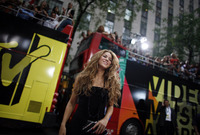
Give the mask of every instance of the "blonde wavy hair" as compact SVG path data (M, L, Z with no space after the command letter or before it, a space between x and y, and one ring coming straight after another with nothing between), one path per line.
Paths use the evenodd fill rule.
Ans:
M79 73L79 74L76 78L73 91L78 95L82 94L82 93L86 95L87 96L89 96L92 90L92 83L98 71L98 63L100 58L105 52L109 52L110 53L112 57L112 61L110 66L109 68L105 70L104 77L104 82L105 86L104 88L108 90L109 103L110 105L113 104L118 105L117 103L119 98L121 97L120 84L119 75L117 72L117 71L119 68L119 61L116 55L110 50L105 50L102 50L94 54L91 59L87 64L83 71Z

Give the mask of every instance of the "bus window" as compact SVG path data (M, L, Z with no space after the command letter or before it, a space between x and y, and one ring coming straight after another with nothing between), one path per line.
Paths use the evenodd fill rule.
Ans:
M90 45L93 37L93 35L92 35L87 39L83 40L79 46L75 56L76 57L80 55L80 53L89 48Z
M102 38L102 39L99 46L99 49L102 49L100 50L105 49L112 50L115 54L121 57L126 57L126 51L124 49L113 43L107 39L103 37Z

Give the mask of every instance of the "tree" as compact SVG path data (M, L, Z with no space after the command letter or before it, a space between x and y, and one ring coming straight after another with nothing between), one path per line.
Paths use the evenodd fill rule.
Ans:
M115 15L118 19L119 18L123 16L124 16L127 5L126 2L130 2L134 5L133 12L132 18L133 16L133 19L136 15L136 11L137 13L141 8L142 6L149 10L149 9L152 10L152 6L153 4L154 3L148 2L150 0L128 0L130 1L124 0L112 0L114 1L110 0L76 0L74 1L78 3L78 14L75 20L75 23L73 31L72 39L73 39L79 25L82 20L82 18L88 9L91 13L94 13L95 15L95 9L100 9L101 11L106 13L108 10L109 9L113 10L115 11ZM113 6L112 2L116 3ZM98 17L101 18L101 16ZM103 15L102 13L101 15ZM99 22L98 20L97 22Z
M166 26L162 28L158 29L155 29L155 31L162 31L160 34L161 37L159 41L157 41L161 44L165 44L165 47L160 51L160 55L164 55L168 54L168 55L174 51L178 54L178 57L182 60L186 57L187 59L190 63L194 61L194 57L198 55L199 55L200 45L200 32L199 34L200 26L200 17L199 19L200 12L200 8L199 8L194 11L194 12L186 14L186 12L184 15L176 17L173 19L177 22L176 23L175 25L170 27Z

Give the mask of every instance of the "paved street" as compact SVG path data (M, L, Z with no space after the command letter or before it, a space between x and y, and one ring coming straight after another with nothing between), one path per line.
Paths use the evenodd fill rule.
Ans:
M57 124L52 125L54 126L48 127L44 127L43 125L43 127L39 124L30 123L21 121L18 121L6 119L0 119L0 135L58 135L59 127Z
M16 129L4 128L0 128L0 135L58 135L58 128L45 128L31 129L32 128L26 129Z

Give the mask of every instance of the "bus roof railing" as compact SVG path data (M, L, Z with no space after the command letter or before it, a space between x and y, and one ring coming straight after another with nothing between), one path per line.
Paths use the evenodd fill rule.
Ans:
M15 10L14 8L10 8L6 6L2 5L0 5L1 8L7 9L12 11L14 12L10 13L16 16L18 16L19 13L21 9L23 9L27 11L31 12L35 14L37 14L41 16L42 16L42 18L38 18L34 16L30 16L29 14L25 14L28 15L30 18L38 20L39 21L41 22L37 24L43 25L44 21L48 19L51 20L56 20L56 19L39 13L36 13L36 11L29 9L25 7L16 5L12 3L11 4L15 6ZM68 17L64 15L60 15L59 18L61 18L61 19L60 23L63 19L67 19Z
M135 60L138 60L136 61L146 64L144 65L149 65L153 68L159 68L163 71L165 71L169 73L170 72L172 71L167 68L163 66L159 66L162 64L160 63L159 63L156 61L148 57L141 55L140 54L129 51L128 50L129 54L129 58L135 58Z
M184 74L183 72L179 72L176 74L173 73L172 69L172 65L170 65L166 66L161 63L158 62L150 58L136 53L129 51L128 50L129 54L129 59L131 60L132 58L132 60L144 65L150 67L154 69L157 69L168 74L172 74L171 75L177 76L178 73L178 77L182 78L183 79L187 80L189 79L198 84L200 84L200 81L196 80L194 75L189 76L189 77Z

